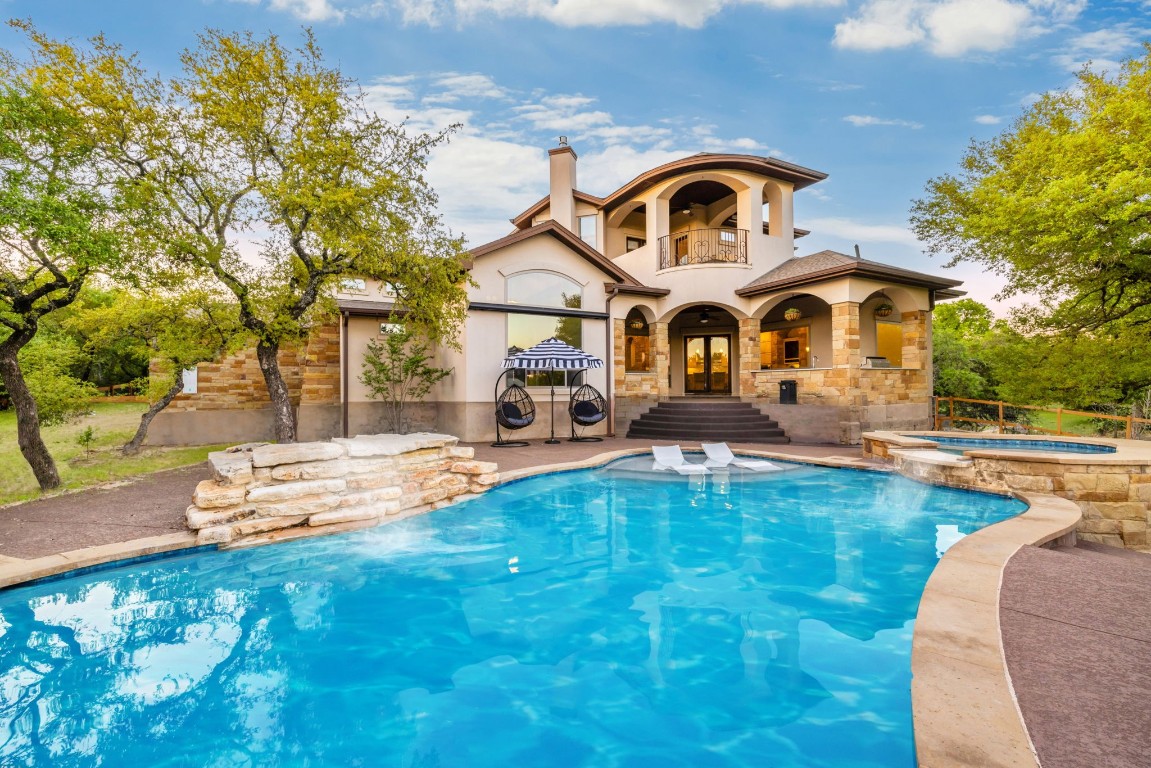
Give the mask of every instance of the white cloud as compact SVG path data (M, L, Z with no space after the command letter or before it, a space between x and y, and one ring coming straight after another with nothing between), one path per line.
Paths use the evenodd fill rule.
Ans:
M670 24L690 28L699 28L725 9L740 5L749 5L772 9L785 9L810 6L833 6L842 4L843 0L376 0L369 6L370 12L378 14L393 9L399 12L405 23L438 24L452 18L461 23L480 17L513 17L536 18L564 27L644 26L656 24Z
M917 0L870 0L863 5L856 17L849 18L836 25L833 43L836 47L848 49L870 51L905 47L922 41L926 35L920 20L922 3Z
M884 126L888 126L903 127L913 129L920 129L924 127L922 123L900 119L889 119L866 115L848 115L843 118L843 120L857 127Z
M822 218L804 219L803 228L811 230L815 234L841 238L861 243L889 243L919 248L920 244L916 237L907 227L898 225L866 224L847 218L831 217Z
M314 22L327 21L343 21L345 12L332 6L328 0L269 0L269 7L273 10L287 12L302 20Z
M998 116L987 114L977 115L974 119L975 122L982 125L997 125L1002 122L1002 118Z
M717 127L673 114L651 124L622 124L594 99L580 94L535 92L528 94L513 92L483 74L450 72L377 78L364 88L365 106L391 122L404 122L412 130L434 132L458 123L463 125L447 143L434 149L429 160L427 178L439 195L444 222L475 245L504 236L512 229L507 221L548 193L548 148L553 147L559 135L567 135L579 155L578 188L596 195L606 195L648 169L704 150L779 156L783 154L752 137L726 138L716 134Z
M1053 57L1054 62L1070 71L1077 71L1090 64L1092 71L1116 73L1121 67L1121 59L1138 53L1142 40L1151 37L1151 28L1139 28L1130 23L1121 23L1109 28L1105 28L1081 34L1071 38L1064 47L1063 51Z
M935 5L925 14L924 21L930 40L930 48L936 55L948 57L958 56L971 51L996 51L1011 47L1017 40L1029 34L1028 25L1032 20L1032 10L1025 5L1004 0L952 0Z
M956 57L972 52L992 52L1010 48L1018 42L1048 31L1054 26L1074 20L1085 8L1085 0L866 0L855 15L836 25L833 43L838 48L869 51L925 45L933 54L944 57Z

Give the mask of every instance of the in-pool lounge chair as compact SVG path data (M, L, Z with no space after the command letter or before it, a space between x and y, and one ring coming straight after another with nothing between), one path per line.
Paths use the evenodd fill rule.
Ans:
M655 460L653 464L653 470L673 470L682 475L701 474L710 474L710 470L705 466L698 464L691 464L687 462L679 445L671 446L652 446L652 453Z
M708 459L704 463L704 467L723 467L734 466L756 472L781 470L785 468L766 460L743 459L736 457L726 443L720 443L700 443Z

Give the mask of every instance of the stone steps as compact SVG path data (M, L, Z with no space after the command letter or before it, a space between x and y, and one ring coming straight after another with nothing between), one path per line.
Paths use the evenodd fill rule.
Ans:
M777 422L764 415L753 405L734 398L688 398L684 397L660 402L629 425L628 438L659 440L718 441L781 444L791 442Z

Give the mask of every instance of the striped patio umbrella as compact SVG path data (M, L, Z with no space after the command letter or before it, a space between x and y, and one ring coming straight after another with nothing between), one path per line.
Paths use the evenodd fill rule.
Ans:
M605 365L603 360L580 349L574 347L552 336L528 349L506 357L501 366L506 369L518 369L555 371L584 370L592 368L601 368ZM551 387L551 436L547 443L556 444L561 442L555 438L554 425L554 409L555 389L553 381Z

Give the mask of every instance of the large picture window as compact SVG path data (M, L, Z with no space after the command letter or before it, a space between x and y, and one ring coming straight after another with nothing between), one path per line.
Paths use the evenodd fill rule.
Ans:
M539 271L516 274L507 279L507 303L573 309L582 307L582 285L557 273ZM507 319L508 356L529 348L551 337L555 337L576 348L582 348L582 318L547 315L533 315L509 313ZM528 386L567 386L572 377L578 376L579 372L564 372L530 371L515 369L510 375Z

